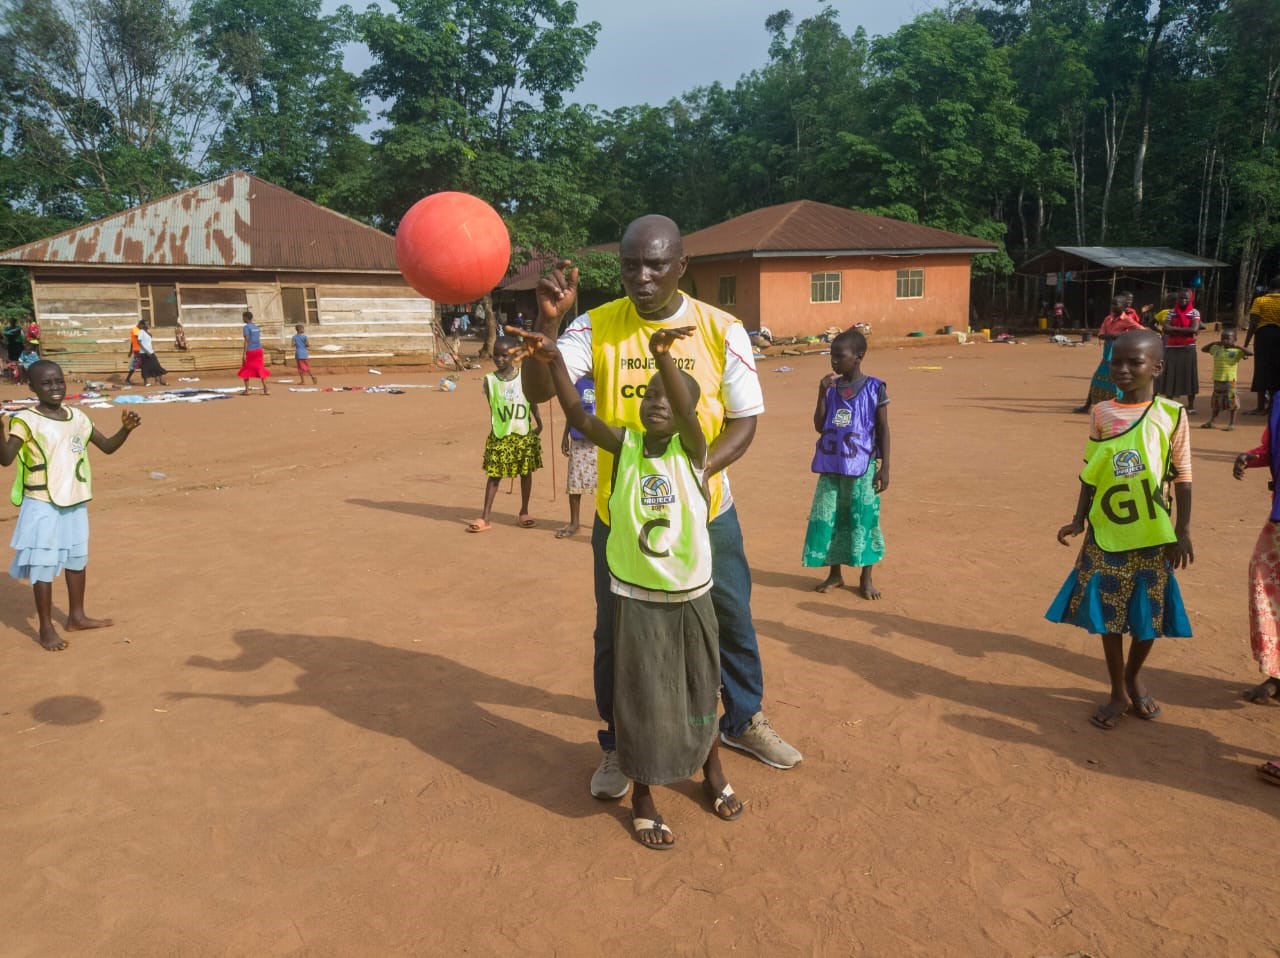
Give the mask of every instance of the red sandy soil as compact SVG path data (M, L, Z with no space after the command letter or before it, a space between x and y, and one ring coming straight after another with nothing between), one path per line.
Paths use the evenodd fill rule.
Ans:
M481 503L486 408L473 370L453 394L416 388L400 396L286 391L195 406L141 406L142 427L115 457L96 456L88 614L115 616L114 629L68 635L70 649L53 655L37 647L29 586L0 578L0 847L6 867L0 914L0 955L532 955L1274 955L1280 920L1275 848L1280 791L1256 779L1253 766L1280 753L1280 707L1246 705L1240 691L1259 680L1247 648L1245 566L1269 501L1262 473L1232 481L1231 457L1258 442L1262 421L1245 417L1236 433L1195 431L1195 566L1179 576L1197 637L1159 642L1146 674L1165 715L1102 733L1087 718L1108 693L1098 639L1041 618L1075 557L1053 535L1071 516L1087 420L1067 411L1082 400L1098 349L1054 347L1041 339L1025 344L872 349L865 368L890 384L893 480L883 503L889 554L875 576L883 601L811 591L822 572L798 566L810 495L811 407L826 357L776 357L760 363L769 407L747 459L732 469L754 582L769 715L806 761L785 773L728 752L725 766L748 811L736 824L714 819L696 782L655 792L679 846L660 856L631 840L627 804L596 802L586 788L595 763L589 537L558 542L564 475L558 411L535 492L536 529L520 530L505 483L491 532L465 534ZM346 384L437 383L440 373L342 376ZM89 410L105 430L119 413Z

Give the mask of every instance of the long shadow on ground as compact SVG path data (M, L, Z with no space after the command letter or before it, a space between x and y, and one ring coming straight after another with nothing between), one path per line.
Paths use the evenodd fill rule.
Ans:
M983 737L1050 750L1084 770L1157 784L1252 808L1280 818L1273 790L1255 781L1250 766L1274 757L1225 743L1208 731L1178 724L1167 707L1163 719L1148 723L1128 715L1112 733L1094 729L1086 718L1106 696L1101 654L1095 659L1013 635L928 622L894 614L862 612L806 603L801 608L833 616L852 626L839 637L802 629L779 622L756 619L759 634L787 643L795 652L820 664L845 668L890 695L910 700L928 696L992 714L988 716L956 715L944 719L961 730ZM1014 685L973 679L901 656L885 648L848 636L851 632L896 641L922 639L980 658L991 652L1022 655L1062 667L1074 674L1085 674L1085 663L1095 683L1091 688ZM1222 695L1223 683L1193 676L1147 669L1143 673L1157 698L1166 703L1202 698L1210 685ZM1199 759L1208 772L1189 779L1188 762Z
M286 705L321 709L344 721L380 734L402 738L422 751L482 783L565 817L577 818L600 814L601 804L589 796L585 783L597 761L598 748L593 742L568 742L521 722L513 721L485 707L493 704L596 721L594 703L577 696L558 694L484 673L435 654L391 647L352 637L285 634L248 629L234 634L241 653L224 661L196 655L187 661L193 667L231 673L256 672L279 658L301 670L294 691L271 695L179 692L170 694L173 700L212 699L242 706Z

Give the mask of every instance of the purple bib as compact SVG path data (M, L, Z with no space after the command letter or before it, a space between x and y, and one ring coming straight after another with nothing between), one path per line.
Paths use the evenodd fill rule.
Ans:
M1269 429L1268 441L1269 445L1270 465L1272 480L1271 485L1273 500L1270 515L1270 521L1280 521L1280 403L1273 399L1268 417Z
M812 472L854 477L859 477L865 474L871 461L877 455L875 425L876 415L883 383L874 377L867 377L859 391L848 399L841 398L839 386L829 387L826 397L826 420L816 446L811 468Z

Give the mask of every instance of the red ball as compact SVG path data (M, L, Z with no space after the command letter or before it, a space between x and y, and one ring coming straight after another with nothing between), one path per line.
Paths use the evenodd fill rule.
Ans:
M441 192L426 197L414 204L402 220L395 236L396 260L403 278L422 295L441 303L469 303L491 292L506 274L510 259L510 238L501 217L491 206L475 196L459 192Z

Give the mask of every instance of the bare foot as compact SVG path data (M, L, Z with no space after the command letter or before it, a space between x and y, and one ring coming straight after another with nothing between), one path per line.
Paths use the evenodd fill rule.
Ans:
M843 587L844 583L842 574L838 572L833 572L825 580L815 587L814 591L820 593L824 593L833 588Z
M1270 677L1258 685L1248 690L1244 694L1245 699L1256 704L1260 704L1272 699L1280 699L1280 678Z
M59 634L51 624L47 627L41 627L39 634L39 641L43 648L49 651L60 651L67 648L67 643Z
M871 567L867 566L862 570L858 592L864 599L871 600L877 600L881 598L881 592L873 585Z
M112 619L93 619L82 615L77 618L68 617L66 627L68 631L83 631L101 628L111 627L114 623Z
M579 531L580 525L577 523L570 523L559 529L555 534L555 538L560 539L573 537Z

